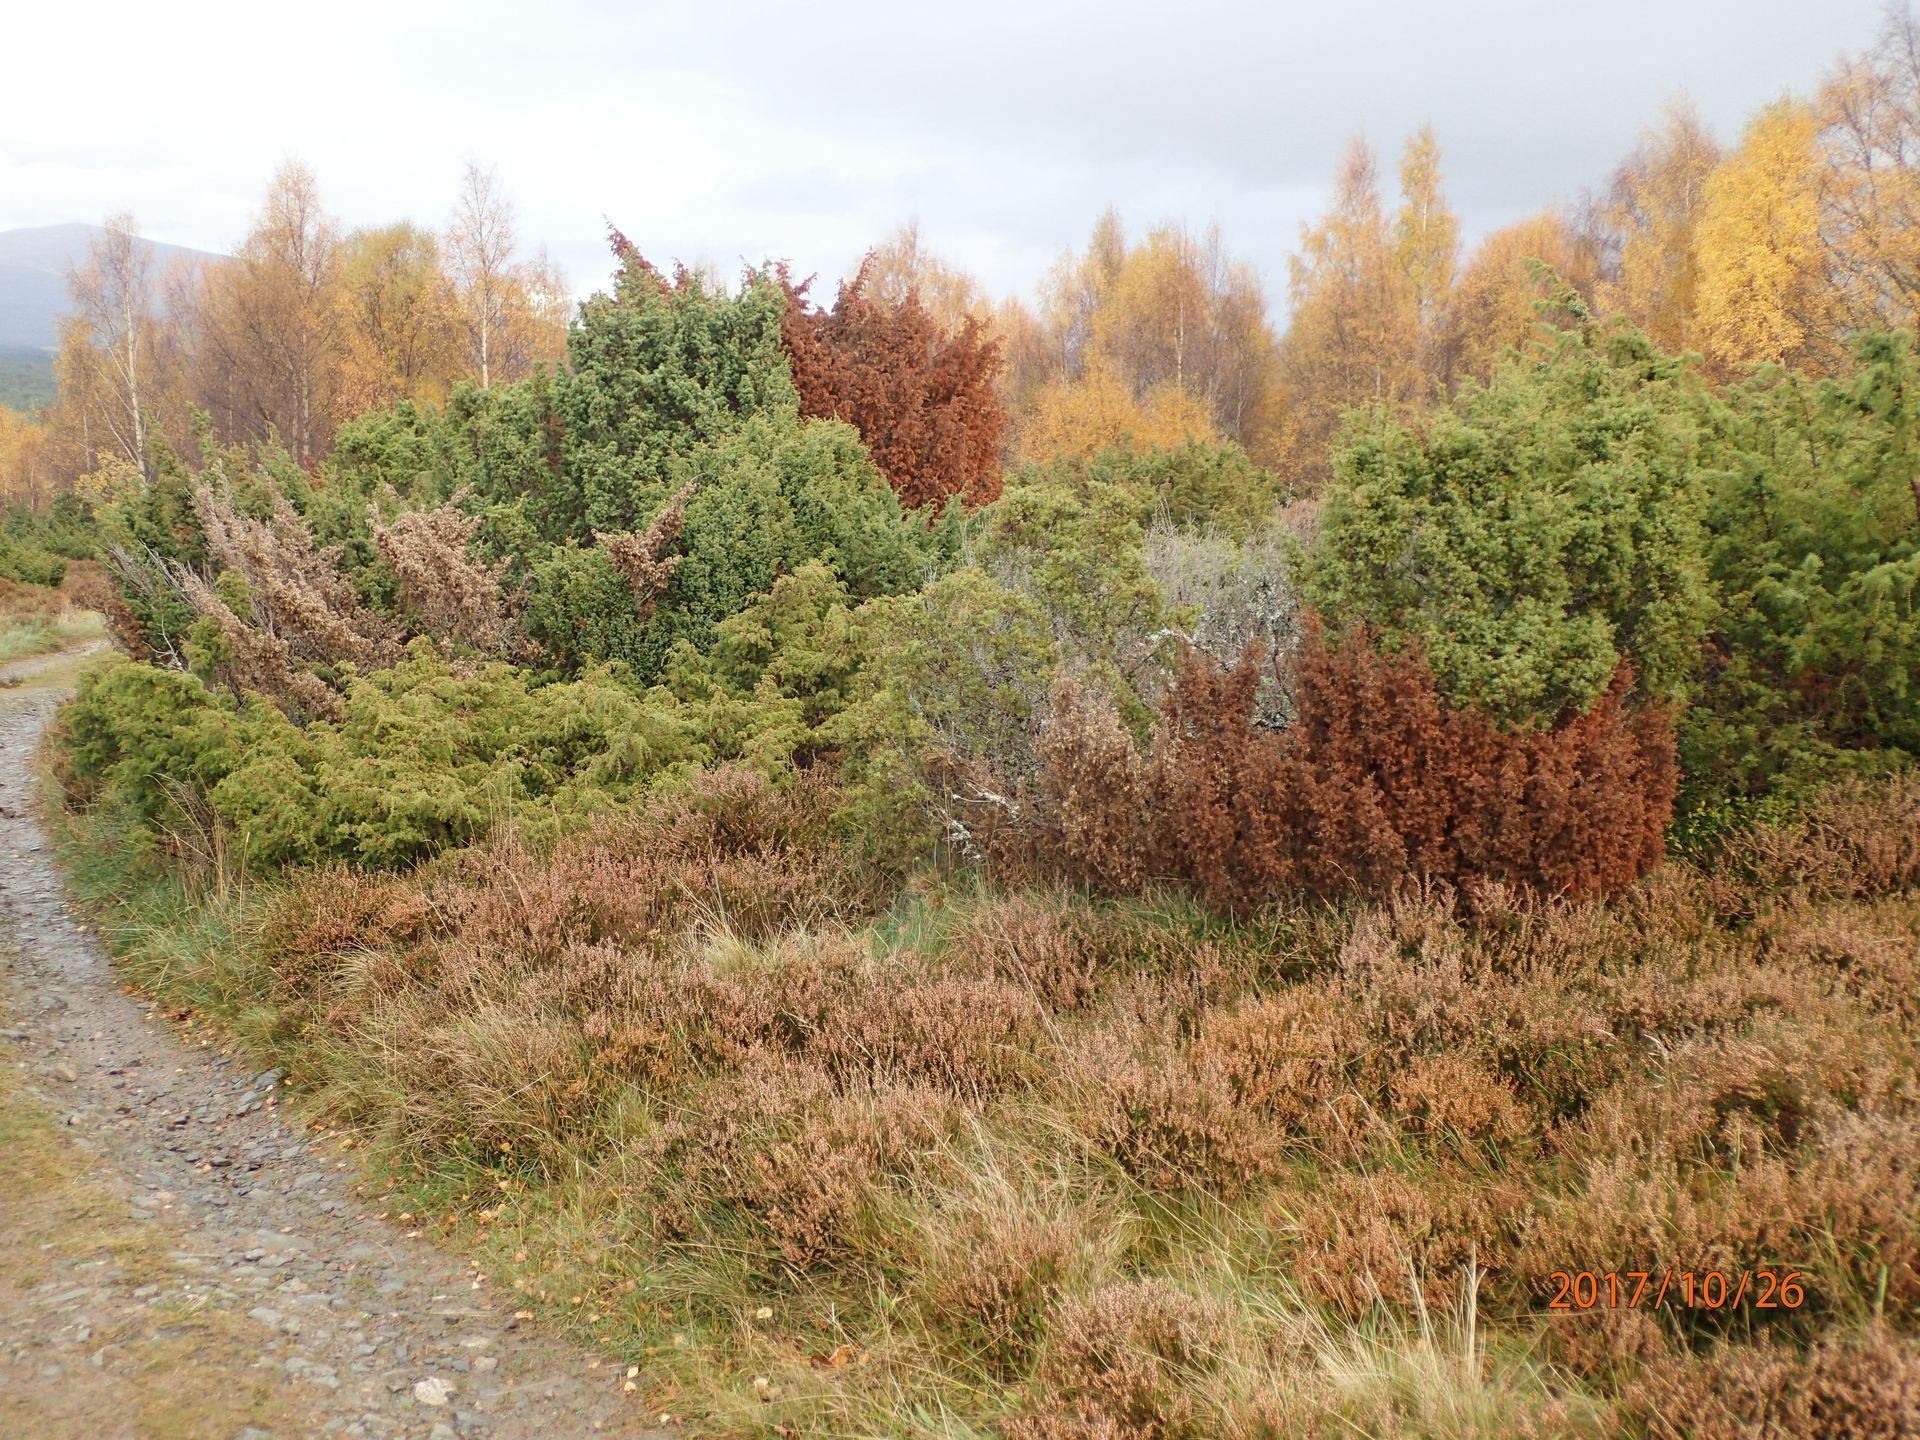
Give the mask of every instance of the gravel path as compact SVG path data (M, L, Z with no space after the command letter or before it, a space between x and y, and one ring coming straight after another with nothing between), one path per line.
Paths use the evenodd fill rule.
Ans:
M270 1381L278 1420L219 1433L214 1440L259 1440L282 1435L566 1440L574 1436L664 1437L668 1432L644 1428L621 1370L516 1322L512 1308L451 1257L375 1218L353 1192L354 1168L280 1117L276 1076L181 1043L157 1006L121 991L101 946L70 911L37 811L32 759L41 733L65 693L56 683L0 689L0 938L0 967L12 962L0 995L0 1052L10 1051L23 1089L64 1121L63 1135L137 1232L152 1235L153 1266L128 1265L122 1257L56 1262L49 1277L10 1286L0 1270L0 1436L84 1435L89 1440L157 1433L141 1427L78 1430L62 1423L48 1394L75 1396L182 1313L231 1319L225 1332L258 1349L250 1377ZM22 662L0 673L0 686L72 661L71 654ZM0 1155L0 1222L10 1201L6 1158Z

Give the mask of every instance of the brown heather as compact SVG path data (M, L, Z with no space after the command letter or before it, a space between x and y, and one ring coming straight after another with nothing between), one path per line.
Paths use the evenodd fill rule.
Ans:
M638 1009L637 1023L616 1030L591 1023L589 1034L602 1045L595 1064L642 1075L664 1088L691 1063L712 1069L738 1065L755 1052L782 1053L813 1064L842 1088L885 1083L918 1084L953 1096L977 1098L1021 1085L1032 1077L1045 1013L1029 993L997 980L918 975L904 967L883 967L845 941L831 938L773 946L767 963L717 970L699 957L662 968Z
M1747 861L1762 888L1770 892L1803 892L1822 899L1902 892L1920 885L1920 775L1908 774L1874 784L1855 780L1827 788L1802 814L1781 826L1758 826L1742 839Z
M1008 1425L1009 1440L1199 1440L1210 1433L1193 1397L1196 1386L1213 1368L1226 1342L1224 1316L1205 1300L1156 1279L1110 1285L1059 1306L1037 1373L1035 1407Z
M1142 1185L1161 1192L1194 1189L1226 1196L1238 1195L1270 1172L1278 1156L1271 1125L1259 1111L1236 1103L1231 1082L1218 1067L1201 1062L1162 1039L1133 1038L1101 1028L1085 1032L1059 1057L1059 1087L1081 1134Z
M419 942L429 935L433 909L413 879L381 872L365 872L337 865L310 871L301 884L289 888L280 895L259 935L260 952L271 964L277 980L293 994L323 982L328 967L348 955Z
M1766 1339L1751 1345L1719 1345L1703 1358L1681 1352L1653 1360L1627 1388L1625 1412L1655 1440L1902 1440L1920 1433L1920 1344L1875 1325L1856 1334L1829 1336L1803 1353Z
M817 1043L809 1046L835 1074L902 1078L961 1096L981 1096L1007 1087L1034 1071L1033 1056L1043 1030L1044 1012L1031 993L1002 980L951 978L917 984L879 983L849 997L849 1002L824 1018Z
M1290 1133L1304 1129L1312 1116L1344 1090L1344 1049L1341 1039L1343 1020L1333 997L1320 987L1301 986L1258 998L1230 1011L1214 1012L1206 1016L1195 1051L1196 1063L1222 1077L1238 1106L1265 1114Z
M1085 913L1069 907L1062 899L1035 892L1017 892L985 901L964 915L947 945L953 963L966 970L978 969L1031 991L1050 1011L1063 1012L1077 1009L1094 997L1106 972L1119 961L1116 945Z
M937 1324L958 1329L995 1379L1003 1383L1027 1372L1038 1353L1061 1295L1086 1284L1109 1264L1115 1215L1079 1200L1056 1179L1050 1184L1031 1175L1007 1176L988 1163L961 1170L960 1184L928 1192L932 1203L916 1211L913 1226L917 1286L928 1315Z
M670 1121L644 1142L648 1166L661 1176L667 1197L655 1220L665 1238L699 1241L715 1207L755 1219L771 1243L770 1260L800 1270L854 1257L877 1190L891 1178L905 1177L918 1161L937 1152L954 1124L955 1108L945 1096L918 1087L889 1085L838 1087L821 1069L788 1059L757 1053L738 1071L717 1082L698 1112Z
M1390 1110L1397 1121L1411 1133L1437 1139L1449 1138L1459 1141L1480 1141L1496 1146L1509 1145L1533 1131L1532 1117L1508 1084L1479 1061L1458 1055L1443 1054L1418 1057L1389 1081Z
M27 618L37 616L51 618L59 615L64 607L62 596L64 592L24 583L0 575L0 614L8 617Z
M1877 899L1866 905L1805 904L1772 909L1757 926L1773 965L1804 980L1806 988L1841 991L1862 1006L1898 1020L1907 1033L1920 1033L1920 915L1911 904L1899 900Z
M1049 1309L1068 1270L1079 1241L1074 1217L950 1216L950 1234L957 1243L947 1253L945 1266L924 1281L927 1304L941 1324L972 1329L971 1343L993 1372L1007 1378L1018 1374L1028 1367L1045 1333Z
M316 870L282 894L253 940L288 1064L331 1111L480 1194L532 1180L516 1245L554 1225L541 1194L580 1204L606 1284L639 1284L653 1344L696 1324L726 1363L682 1378L712 1395L793 1355L860 1352L859 1365L784 1373L788 1392L835 1397L813 1433L880 1431L899 1402L987 1407L982 1422L1019 1437L1344 1435L1869 1434L1901 1405L1920 1317L1920 1039L1912 1024L1920 918L1882 854L1901 786L1847 799L1860 841L1804 829L1741 837L1714 876L1675 861L1607 900L1546 899L1520 885L1401 885L1382 901L1276 904L1237 919L1169 893L1105 900L1066 890L896 896L884 927L867 924L889 896L834 837L838 795L812 770L781 786L728 770L542 846L509 831L402 877ZM1548 1312L1556 1269L1800 1269L1808 1300L1799 1310ZM1775 894L1753 879L1763 861L1827 879ZM764 1304L777 1316L745 1339L738 1316Z
M1191 650L1162 702L1149 760L1139 758L1109 704L1067 681L1058 686L1041 748L1048 824L1032 842L1067 877L1111 890L1129 890L1151 875L1186 880L1219 907L1241 910L1288 893L1388 892L1412 876L1476 889L1494 883L1572 899L1617 892L1659 862L1677 781L1671 726L1662 710L1629 704L1633 676L1625 663L1593 710L1548 728L1502 729L1479 711L1447 704L1420 654L1382 655L1358 629L1331 647L1309 615L1294 667L1296 720L1282 732L1260 731L1253 721L1260 670L1257 644L1229 671Z
M70 606L110 614L116 605L124 605L117 587L103 564L94 558L68 561L57 591ZM8 608L4 588L0 588L0 611ZM5 587L14 587L14 582L7 581Z
M1268 1202L1276 1231L1292 1231L1292 1259L1304 1290L1342 1314L1356 1318L1380 1301L1403 1305L1416 1297L1433 1308L1455 1303L1469 1263L1496 1270L1509 1252L1508 1235L1519 1217L1524 1195L1515 1184L1448 1163L1421 1172L1339 1170L1309 1194L1282 1192Z

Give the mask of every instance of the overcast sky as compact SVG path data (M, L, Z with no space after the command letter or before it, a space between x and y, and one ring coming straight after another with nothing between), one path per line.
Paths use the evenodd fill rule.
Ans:
M927 242L999 293L1022 292L1112 204L1135 230L1165 219L1222 225L1231 250L1257 263L1277 299L1300 224L1322 208L1341 144L1360 132L1391 162L1407 132L1431 121L1444 147L1448 190L1472 237L1599 182L1671 96L1688 93L1724 141L1759 104L1812 89L1840 54L1865 48L1881 26L1882 0L1374 0L980 1L967 5L831 0L805 7L762 3L415 3L53 4L13 6L0 94L0 229L103 217L125 207L154 238L220 251L238 242L275 163L292 154L314 167L329 205L350 226L400 219L442 225L466 159L497 166L529 244L545 242L580 292L596 288L607 272L603 216L620 226L650 257L723 266L777 256L831 280L904 219L917 216Z

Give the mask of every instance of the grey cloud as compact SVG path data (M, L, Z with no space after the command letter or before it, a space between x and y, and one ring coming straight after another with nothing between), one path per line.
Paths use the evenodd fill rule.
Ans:
M0 227L93 219L128 204L184 244L230 247L277 154L301 153L348 224L443 220L466 157L497 161L530 241L545 240L583 290L608 273L601 216L611 217L655 253L732 269L739 260L782 255L829 283L892 224L917 214L928 239L997 290L1022 290L1111 203L1139 230L1165 216L1201 225L1218 218L1234 251L1256 262L1277 296L1300 223L1318 211L1345 139L1364 132L1389 166L1404 136L1426 121L1440 134L1451 195L1472 236L1599 182L1669 97L1686 90L1725 140L1753 109L1787 91L1810 92L1838 54L1865 46L1880 25L1880 0L1620 0L1604 9L1540 0L1348 0L1348 4L991 0L964 7L833 0L801 10L770 0L704 6L468 3L392 7L347 0L323 27L236 5L228 22L128 29L44 7L27 18L22 52L98 55L88 106L94 112L72 136L51 120L71 106L55 66L0 92ZM174 76L168 103L155 103L154 74ZM133 37L103 54L100 36Z

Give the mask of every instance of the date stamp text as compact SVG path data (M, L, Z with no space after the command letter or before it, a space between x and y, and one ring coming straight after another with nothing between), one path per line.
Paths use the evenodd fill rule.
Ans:
M1558 1310L1645 1308L1732 1309L1745 1305L1757 1309L1797 1309L1807 1301L1804 1272L1793 1270L1677 1270L1672 1268L1653 1271L1593 1271L1553 1272L1548 1277L1556 1291L1547 1308Z

